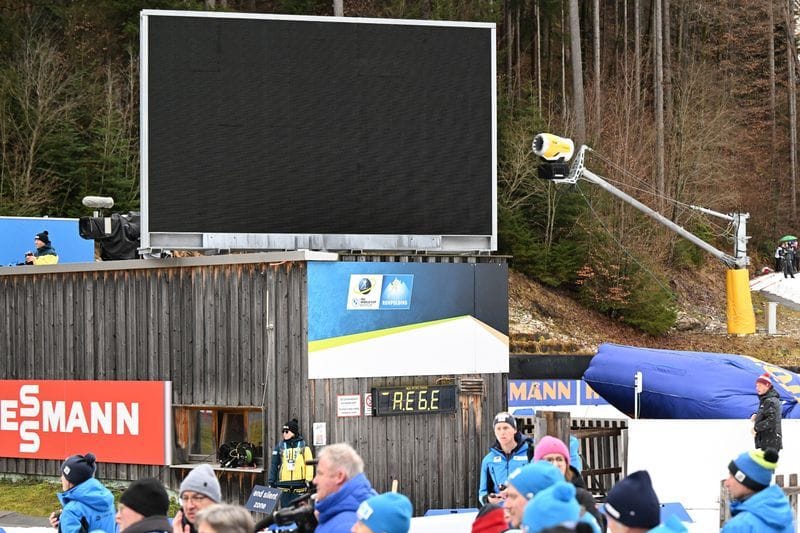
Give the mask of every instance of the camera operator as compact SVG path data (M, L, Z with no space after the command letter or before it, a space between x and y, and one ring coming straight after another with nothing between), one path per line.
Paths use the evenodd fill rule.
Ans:
M323 448L319 454L315 476L313 482L316 487L316 512L319 523L316 533L348 533L358 520L357 511L361 503L376 494L363 472L364 468L363 460L351 446L345 443L336 443Z

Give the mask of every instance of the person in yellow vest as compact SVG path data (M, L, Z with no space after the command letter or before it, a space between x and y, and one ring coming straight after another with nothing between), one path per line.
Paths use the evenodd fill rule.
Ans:
M35 265L48 265L57 264L59 259L55 249L53 248L49 239L48 231L43 231L43 232L36 234L34 238L34 243L37 249L36 252L27 252L25 258L25 263Z
M299 424L297 419L291 419L282 426L282 440L274 449L272 453L271 467L268 481L269 487L278 488L282 491L280 502L281 507L285 507L293 500L306 493L314 476L314 467L308 463L313 460L312 452L299 432Z

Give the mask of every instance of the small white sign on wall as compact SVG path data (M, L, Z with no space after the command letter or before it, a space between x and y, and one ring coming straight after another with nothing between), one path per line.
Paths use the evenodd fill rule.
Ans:
M313 441L313 446L323 446L327 445L327 437L326 422L314 422L312 427Z
M337 395L337 417L361 417L361 394L356 394L354 395Z
M373 412L372 393L364 393L364 416L372 416Z

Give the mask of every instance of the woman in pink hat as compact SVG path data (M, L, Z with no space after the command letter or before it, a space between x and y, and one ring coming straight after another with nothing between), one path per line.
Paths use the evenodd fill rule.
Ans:
M596 521L599 525L603 523L595 501L590 492L586 489L584 481L580 473L575 467L570 464L570 453L566 444L559 439L551 436L545 436L535 445L533 460L536 461L542 460L550 462L560 470L564 476L565 480L573 484L576 489L576 498L581 505Z

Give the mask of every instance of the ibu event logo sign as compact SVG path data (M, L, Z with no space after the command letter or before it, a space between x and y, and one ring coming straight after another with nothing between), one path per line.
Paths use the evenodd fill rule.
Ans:
M414 274L351 274L349 283L347 307L348 310L372 310L405 309L410 308Z

